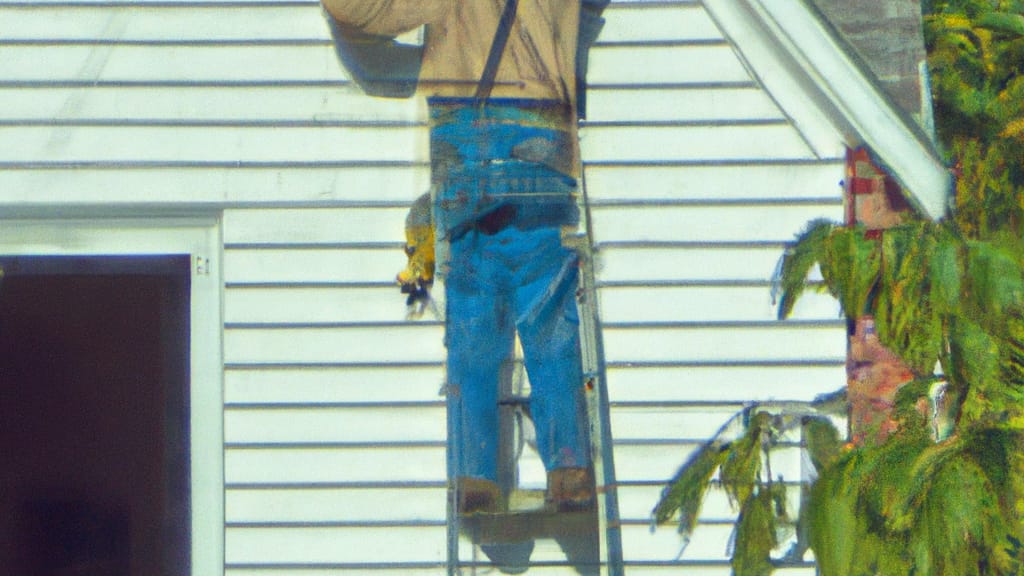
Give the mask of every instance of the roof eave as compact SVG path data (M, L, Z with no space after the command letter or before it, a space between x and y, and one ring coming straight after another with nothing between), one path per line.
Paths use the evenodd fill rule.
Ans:
M723 11L742 9L758 21L758 28L772 37L773 43L791 63L787 68L797 70L810 81L802 84L816 91L813 100L826 108L825 115L838 124L849 146L865 145L901 184L907 192L909 201L924 214L936 220L946 216L952 179L927 135L900 109L893 103L865 69L804 0L704 0L709 10L724 17ZM743 52L745 48L740 44L737 49Z

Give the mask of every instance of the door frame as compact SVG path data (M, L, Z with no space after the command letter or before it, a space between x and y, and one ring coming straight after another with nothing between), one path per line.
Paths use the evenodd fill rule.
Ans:
M209 216L135 218L44 219L0 218L0 256L154 256L189 255L191 260L189 368L190 420L189 458L190 462L190 565L192 575L224 574L224 473L222 307L223 276L221 271L222 251L221 218L218 214Z

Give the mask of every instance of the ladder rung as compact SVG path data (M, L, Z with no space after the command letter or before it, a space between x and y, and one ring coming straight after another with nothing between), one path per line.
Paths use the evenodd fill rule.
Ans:
M522 406L530 404L530 396L508 396L510 397L503 398L498 401L499 406Z
M596 508L584 511L561 512L549 509L487 514L472 514L460 518L460 530L470 538L474 544L491 544L521 542L526 540L547 539L577 535L597 535L595 529L597 525Z

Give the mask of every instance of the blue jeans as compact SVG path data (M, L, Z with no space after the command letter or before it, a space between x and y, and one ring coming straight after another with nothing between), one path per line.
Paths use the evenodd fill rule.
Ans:
M579 222L574 196L577 184L565 166L572 157L571 136L565 129L568 109L558 102L505 100L486 102L431 99L431 154L434 188L433 219L438 239L449 243L446 279L448 365L449 475L497 480L499 431L499 381L503 366L511 360L515 333L519 333L531 387L530 409L536 429L539 453L547 469L589 466L589 445L584 415L576 296L579 255L562 245L560 227Z
M574 197L576 182L572 176L574 152L573 136L565 126L568 110L560 102L501 100L483 105L458 99L430 99L431 125L431 160L434 189L433 214L437 239L452 242L469 230L482 217L503 207L515 213L513 224L520 229L577 224L579 216Z
M450 431L449 474L497 480L499 378L504 364L510 360L516 331L524 348L525 366L532 386L530 407L537 433L538 450L547 469L588 466L590 462L583 396L576 297L578 281L578 254L562 245L559 228L547 227L523 230L510 226L492 235L473 229L451 243L451 270L446 280L447 314L446 344L448 348L448 410Z

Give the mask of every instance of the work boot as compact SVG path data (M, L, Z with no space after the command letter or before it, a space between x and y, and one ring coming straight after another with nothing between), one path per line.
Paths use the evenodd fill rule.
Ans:
M485 513L493 513L498 511L501 493L499 486L494 482L489 480L471 477L459 477L457 481L457 494L458 500L457 513L462 514Z
M548 484L546 498L546 502L560 511L570 511L585 510L591 508L594 503L594 481L591 468L567 467L553 470L548 472Z

